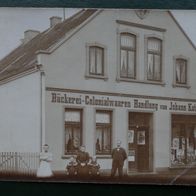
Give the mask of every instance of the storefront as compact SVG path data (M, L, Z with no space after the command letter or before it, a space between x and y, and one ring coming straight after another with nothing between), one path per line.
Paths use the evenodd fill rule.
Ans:
M77 90L47 88L46 114L47 124L46 142L52 146L55 159L53 165L56 170L60 169L66 164L70 157L76 155L80 145L85 145L87 150L91 156L96 156L100 165L102 170L108 172L111 168L111 150L116 147L116 142L119 138L127 153L128 157L125 163L124 168L128 174L144 172L156 172L160 167L165 169L169 168L185 166L192 164L195 158L195 131L196 121L194 100L179 99L175 99L155 97L147 97L136 95L109 93ZM52 126L56 128L55 136L57 140L52 140L54 132ZM48 120L54 118L55 115L57 121L53 122Z
M172 135L171 142L172 146L171 147L171 166L174 167L183 167L194 164L196 160L196 116L194 115L186 115L172 114Z

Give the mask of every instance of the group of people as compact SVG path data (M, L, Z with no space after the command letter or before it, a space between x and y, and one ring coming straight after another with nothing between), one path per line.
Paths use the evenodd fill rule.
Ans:
M92 157L89 156L88 152L85 152L85 146L81 146L79 151L76 157L72 156L66 168L68 175L72 176L75 175L84 176L88 175L95 176L99 175L99 173L100 165L97 163L96 156Z
M95 155L94 157L90 157L88 152L85 151L85 146L81 146L76 156L72 156L70 159L69 163L67 164L66 168L68 175L80 175L78 176L90 175L94 176L99 174L100 165L98 164ZM115 176L118 169L118 173L119 177L123 177L123 168L124 162L127 158L127 155L125 149L121 147L121 140L120 142L118 139L116 148L113 149L111 154L112 158L112 162L111 177ZM53 175L52 171L50 167L50 163L52 160L52 154L48 152L48 150L49 146L47 144L43 146L43 152L40 153L40 165L37 171L37 177L50 177Z

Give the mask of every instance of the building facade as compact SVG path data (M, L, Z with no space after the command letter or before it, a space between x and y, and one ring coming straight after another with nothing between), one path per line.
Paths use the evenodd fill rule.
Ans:
M64 170L69 158L77 153L79 146L83 144L91 156L96 155L102 170L108 172L111 168L111 150L116 146L116 141L120 139L128 155L124 168L128 174L138 172L155 172L162 169L186 167L194 163L196 156L196 83L195 75L196 71L196 58L195 47L170 12L166 11L158 11L138 12L134 10L83 10L65 21L59 22L44 32L39 34L18 48L0 63L1 79L0 94L2 98L1 105L2 111L0 124L1 128L1 138L6 138L1 144L3 151L39 151L44 143L48 144L53 155L52 169L56 171Z

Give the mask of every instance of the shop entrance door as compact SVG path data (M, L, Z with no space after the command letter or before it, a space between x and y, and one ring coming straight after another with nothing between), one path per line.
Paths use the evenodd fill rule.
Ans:
M148 145L150 144L151 136L151 126L152 122L151 114L145 113L130 113L129 116L129 120L128 141L128 171L131 172L146 172L151 171L152 167L152 160L151 156L152 152L152 146Z
M138 171L148 171L149 169L149 128L147 127L139 127L136 132L137 132L137 155L138 159L137 166Z

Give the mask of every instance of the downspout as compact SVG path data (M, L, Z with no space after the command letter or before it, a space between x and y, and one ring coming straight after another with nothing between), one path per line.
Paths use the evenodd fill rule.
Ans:
M37 67L40 71L40 152L42 151L42 147L45 143L46 142L45 139L46 135L45 130L45 74L43 66L41 62L41 55L38 54L37 57Z
M40 75L41 73L41 137L40 142L41 140L41 144L40 148L42 149L42 147L45 143L45 136L46 138L45 129L45 73L42 69Z

